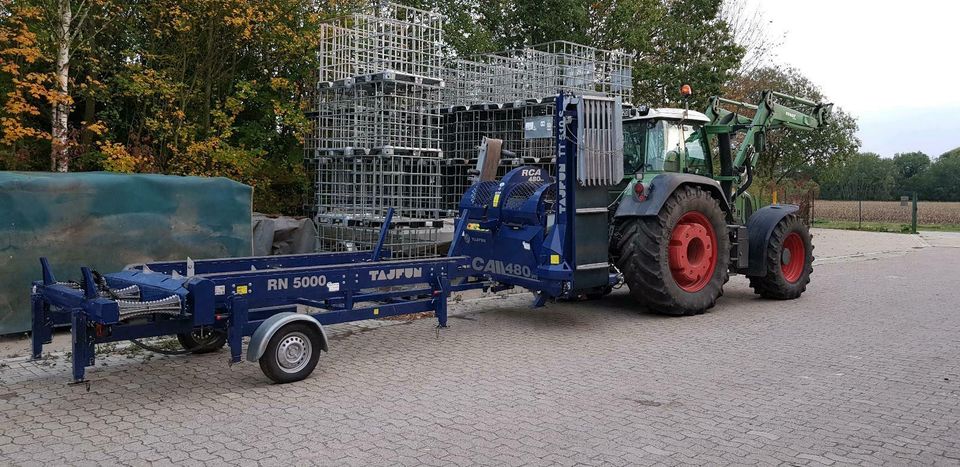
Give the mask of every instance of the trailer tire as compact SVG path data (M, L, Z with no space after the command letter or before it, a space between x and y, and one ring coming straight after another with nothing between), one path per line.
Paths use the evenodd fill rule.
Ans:
M814 257L812 239L808 228L796 214L790 214L781 219L772 232L765 251L766 275L749 277L750 285L754 292L764 298L782 300L796 299L802 295L810 281ZM798 256L803 262L798 262Z
M323 346L323 338L315 326L301 321L286 324L274 333L259 361L260 368L266 376L276 383L287 383L303 380L312 373L318 362L320 353Z
M635 300L650 311L670 315L679 316L699 314L714 306L718 297L722 295L724 285L729 279L729 241L724 213L716 199L700 187L688 185L679 188L668 198L657 215L625 218L618 223L612 244L618 267Z
M223 348L227 340L227 336L226 332L219 330L208 330L198 329L188 333L177 334L177 339L183 348L193 354L203 354L215 352Z

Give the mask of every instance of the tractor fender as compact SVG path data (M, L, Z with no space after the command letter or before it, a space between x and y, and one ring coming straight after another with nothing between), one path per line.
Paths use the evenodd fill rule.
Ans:
M646 190L647 196L645 200L641 201L631 192L623 195L614 217L621 218L657 215L668 198L680 187L684 185L695 185L700 186L716 198L724 212L730 212L729 204L721 189L719 182L707 177L693 174L679 173L664 173L653 178Z
M268 344L275 333L285 325L292 322L303 321L316 327L320 333L322 341L321 346L321 351L328 351L328 339L324 329L320 323L314 318L308 315L291 312L283 312L272 316L264 321L256 330L250 338L246 359L250 362L257 362L265 351Z
M798 211L799 207L795 205L772 205L761 208L752 214L746 225L748 233L749 243L748 258L749 262L746 274L748 276L766 276L766 256L765 252L771 236L778 223L788 215Z

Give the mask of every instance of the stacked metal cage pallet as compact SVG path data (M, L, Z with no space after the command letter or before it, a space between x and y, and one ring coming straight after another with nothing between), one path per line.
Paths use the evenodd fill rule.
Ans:
M444 71L445 85L443 97L445 107L442 111L443 189L443 210L448 214L456 212L461 195L471 183L478 155L477 148L483 137L502 139L504 148L513 154L501 158L500 175L519 165L531 165L552 170L553 156L552 116L554 112L554 97L559 91L620 97L622 102L629 103L632 98L632 55L616 50L604 50L564 41L555 41L520 49L476 56L469 60L459 59L453 61Z
M474 56L469 59L455 59L442 72L447 85L443 95L444 105L471 105L479 103L502 103L554 95L558 92L597 93L609 96L619 96L623 102L632 102L632 55L620 50L605 50L565 41L553 41L524 48Z
M329 252L372 249L388 208L394 208L395 214L385 247L402 256L419 257L435 255L440 221L441 158L440 145L441 122L439 113L443 83L441 76L442 17L435 13L389 3L378 4L323 26L318 54L321 63L313 104L311 132L305 143L307 166L315 176L316 204L310 207L318 226L321 249Z
M311 131L305 145L308 169L315 177L316 203L308 207L317 221L322 250L331 251L372 249L387 208L395 208L394 226L386 246L401 255L416 257L435 255L442 219L454 216L462 194L473 181L478 157L478 146L484 137L503 139L500 175L519 165L532 165L552 169L554 97L558 91L619 96L624 103L632 98L632 56L620 51L610 51L562 41L443 62L443 17L436 13L389 3L376 4L323 26L318 52L320 63L318 85L312 94Z
M443 194L442 205L447 215L453 215L463 194L473 181L478 161L478 146L484 137L500 139L504 141L498 177L519 165L533 165L550 169L554 159L554 148L552 132L553 111L555 107L554 98L548 97L497 104L476 104L469 106L452 106L442 109L443 125Z

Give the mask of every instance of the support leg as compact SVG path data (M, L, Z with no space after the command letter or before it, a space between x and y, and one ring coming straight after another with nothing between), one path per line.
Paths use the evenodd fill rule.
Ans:
M449 284L449 279L444 275L438 279L438 286L434 296L434 305L435 315L438 321L438 328L447 328L448 308Z
M79 383L84 381L85 377L85 367L95 364L95 345L89 334L88 322L85 314L75 310L72 314L72 366L74 383Z
M242 351L242 341L244 329L248 321L248 305L246 299L241 296L233 295L229 303L231 312L228 330L228 342L230 349L231 356L230 360L231 364L240 362Z
M52 327L49 322L47 314L46 304L39 294L32 294L31 299L32 320L31 327L31 336L32 350L31 354L33 359L37 359L41 358L43 345L51 342Z
M547 300L547 296L541 291L534 292L535 298L531 308L539 308L545 306Z

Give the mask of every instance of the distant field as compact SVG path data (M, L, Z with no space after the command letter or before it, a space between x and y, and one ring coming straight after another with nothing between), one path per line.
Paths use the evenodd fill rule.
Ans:
M871 230L886 230L897 231L902 230L902 226L911 222L911 206L903 206L897 201L862 201L862 219L858 218L858 201L839 201L817 200L814 205L814 223L819 226L842 228L856 228L859 220L863 221L863 228ZM919 201L918 206L918 223L921 229L928 228L954 230L960 227L960 202L929 202Z

